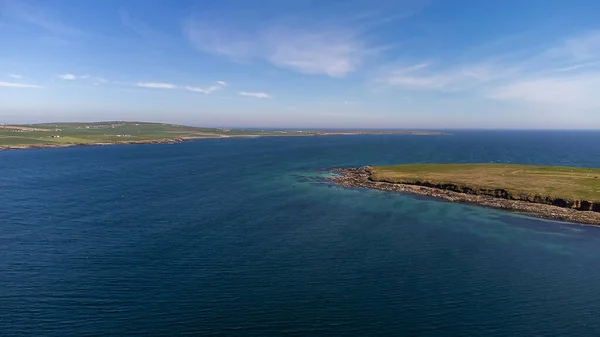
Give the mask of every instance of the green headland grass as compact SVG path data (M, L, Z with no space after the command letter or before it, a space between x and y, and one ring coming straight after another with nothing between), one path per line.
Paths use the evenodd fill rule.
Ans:
M586 201L600 204L600 168L592 168L549 166L498 164L411 164L409 165L381 166L370 168L371 180L407 184L445 186L465 193L493 195L510 199L540 202L552 199L560 199L570 201Z

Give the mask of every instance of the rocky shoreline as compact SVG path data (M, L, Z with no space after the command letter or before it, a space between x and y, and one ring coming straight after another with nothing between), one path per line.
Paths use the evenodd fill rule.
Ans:
M370 180L370 175L366 168L348 168L344 169L335 169L336 176L329 178L339 186L376 189L386 191L391 191L409 193L451 201L508 210L543 218L593 225L600 225L600 212L586 211L545 204L516 200L505 199L487 195L474 195L436 188L423 186L383 182L378 182Z

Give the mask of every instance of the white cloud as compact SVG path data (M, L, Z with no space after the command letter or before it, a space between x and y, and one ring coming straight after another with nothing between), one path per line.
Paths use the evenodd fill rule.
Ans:
M274 26L265 29L245 30L238 30L200 20L189 20L185 26L185 33L194 47L200 51L224 56L236 60L265 60L276 66L289 69L306 74L321 74L333 77L343 77L357 69L369 55L376 53L376 49L368 46L360 37L358 33L351 29L336 27L325 27L308 24L304 25L299 29L290 28L286 26Z
M140 82L136 84L138 85L136 86L149 88L164 89L176 89L177 87L176 85L168 83L152 82Z
M19 83L11 82L0 82L0 87L4 87L21 88L43 88L42 86L36 85Z
M251 97L262 99L270 98L270 95L266 94L268 93L260 92L239 92L239 95Z
M91 81L94 86L98 86L101 84L105 84L109 82L107 79L100 77L91 76L88 74L81 75L77 75L70 73L65 73L67 74L63 74L57 75L57 78L64 80L70 80L68 81L78 80L82 80Z
M73 80L77 79L77 76L73 74L60 74L62 75L57 75L58 78L65 80Z
M224 81L217 81L216 83L222 86L226 86L228 84Z
M23 77L22 75L16 74L9 74L6 76L16 79L22 79Z
M489 93L489 97L497 100L514 101L551 106L559 105L577 108L600 108L600 97L598 94L598 88L600 88L600 73L593 73L595 74L573 76L569 77L547 77L517 81L495 88Z
M266 58L276 66L292 69L302 73L311 74L324 74L334 77L342 77L358 68L370 51L357 37L350 33L336 30L314 31L306 31L282 30L278 29L267 36L267 44L270 50Z

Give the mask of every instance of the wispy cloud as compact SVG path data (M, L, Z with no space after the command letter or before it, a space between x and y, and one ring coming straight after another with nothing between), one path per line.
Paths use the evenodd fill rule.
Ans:
M138 82L137 85L139 87L151 88L156 89L167 89L171 90L176 89L185 90L189 91L202 93L206 94L210 94L214 92L222 89L226 84L225 82L221 81L216 81L217 85L210 86L205 88L199 87L171 84L173 83L155 82Z
M193 46L199 51L224 56L234 60L264 60L278 67L290 69L305 74L320 74L335 77L343 77L359 68L368 56L376 54L380 48L368 44L358 31L348 27L308 24L295 27L279 24L265 28L249 29L233 29L224 24L215 23L208 20L197 19L187 21L184 27L184 32Z
M598 96L598 88L600 88L600 73L585 75L580 75L565 77L544 77L528 80L517 81L495 88L490 92L489 97L498 100L515 101L528 103L539 104L550 106L554 105L568 106L576 108L600 108L600 99Z
M428 63L423 63L407 67L402 67L398 69L386 70L383 75L377 78L376 82L387 85L409 89L451 91L460 91L475 88L484 84L510 77L519 70L512 67L502 67L496 64L485 61L480 63L463 65L442 70Z
M239 95L257 98L260 99L265 99L270 98L270 95L266 93L262 92L239 92Z
M376 1L376 5L370 0L351 0L349 1L322 1L317 4L313 1L295 1L291 7L284 1L269 1L268 7L272 10L266 11L257 6L228 6L227 11L219 12L204 11L196 14L184 22L183 31L193 47L201 52L217 55L239 62L267 62L277 67L311 75L323 75L338 78L344 77L360 69L386 49L390 48L389 44L382 45L381 39L375 40L376 30L386 25L412 16L427 6L429 0L387 1Z
M61 74L56 76L60 79L67 80L76 80L77 78L77 76L76 75L67 73L68 74Z
M22 79L23 77L22 75L16 74L7 74L7 76L12 78L15 79Z
M17 20L34 25L53 33L68 36L79 37L87 35L87 33L77 28L72 27L62 22L59 13L51 8L25 1L5 0L7 1L0 1L0 12Z
M121 7L118 12L119 16L124 27L125 27L133 32L144 40L148 42L152 43L156 45L169 45L173 39L165 33L158 30L150 26L150 25L143 21L133 17L128 11Z
M514 60L504 61L497 55L485 57L470 63L446 65L442 62L424 62L406 67L389 67L383 70L375 80L376 83L408 90L458 92L456 91L468 91L485 98L512 102L532 104L539 106L561 105L578 108L600 107L600 96L595 93L600 86L600 44L600 32L589 32L579 36L575 36L541 52Z
M600 31L590 31L585 33L565 40L557 46L549 49L540 55L540 58L548 60L553 60L557 62L565 62L577 64L587 61L594 60L600 55Z
M525 69L517 76L510 80L492 87L488 92L488 97L498 100L521 102L546 107L596 108L600 107L600 97L597 93L600 86L600 58L600 31L595 31L571 38L524 63L530 67L537 66L537 71L532 72Z
M43 88L42 86L36 85L19 83L11 82L0 82L0 87L22 88Z
M554 69L555 72L567 72L576 70L584 68L586 68L600 64L600 62L589 62L587 63L577 64L570 66Z

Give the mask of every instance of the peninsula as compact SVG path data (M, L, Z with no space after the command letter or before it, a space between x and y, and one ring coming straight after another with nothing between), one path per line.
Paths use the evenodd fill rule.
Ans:
M589 224L600 225L600 168L591 168L501 164L412 164L402 165L341 169L334 170L339 174L330 179L342 186L370 188L382 190L410 193L444 199L450 201L467 203L521 212L540 217Z
M64 147L69 146L159 143L175 143L198 138L221 138L244 137L280 136L317 136L340 135L379 134L432 135L439 135L443 133L434 131L396 130L270 130L192 127L172 124L116 121L81 123L58 123L15 125L0 124L0 150L15 149Z

